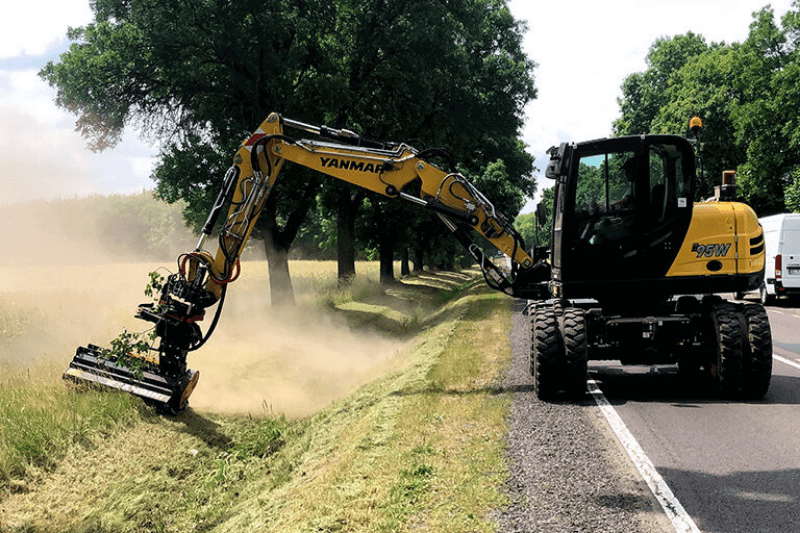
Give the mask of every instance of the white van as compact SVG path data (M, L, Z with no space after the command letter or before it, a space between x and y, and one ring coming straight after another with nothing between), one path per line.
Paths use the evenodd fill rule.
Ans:
M765 279L759 290L762 303L770 303L775 297L780 296L800 295L800 214L779 214L759 219L764 231L766 251Z

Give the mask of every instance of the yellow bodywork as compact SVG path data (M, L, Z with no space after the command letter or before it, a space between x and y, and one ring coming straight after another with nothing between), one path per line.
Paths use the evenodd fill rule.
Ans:
M677 256L668 272L666 277L732 275L746 275L756 273L764 269L765 261L763 231L753 210L745 204L734 202L709 202L694 204L691 224Z

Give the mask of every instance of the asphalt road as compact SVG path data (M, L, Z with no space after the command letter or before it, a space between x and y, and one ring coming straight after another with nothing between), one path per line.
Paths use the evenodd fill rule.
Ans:
M701 531L707 533L783 533L800 531L800 302L793 308L785 304L768 308L774 343L774 360L772 384L765 399L753 402L721 401L710 394L704 381L685 382L672 367L623 367L611 363L590 362L590 377L600 382L601 389L665 481Z

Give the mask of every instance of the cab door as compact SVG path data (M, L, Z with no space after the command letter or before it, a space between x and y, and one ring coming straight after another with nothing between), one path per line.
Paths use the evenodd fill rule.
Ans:
M684 138L672 136L651 136L608 139L579 144L574 148L568 178L557 193L557 209L562 211L558 248L560 252L559 270L553 272L564 287L564 294L567 298L604 296L632 286L631 282L650 282L662 279L674 260L691 220L694 171L694 156L690 145Z

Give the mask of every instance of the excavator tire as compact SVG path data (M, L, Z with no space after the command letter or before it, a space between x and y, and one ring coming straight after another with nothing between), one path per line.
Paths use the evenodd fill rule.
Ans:
M539 400L549 400L554 398L561 388L560 384L562 368L560 362L563 349L563 343L556 313L554 309L550 307L535 310L532 322L531 373L534 379L534 386Z
M736 305L728 302L720 302L714 304L710 309L710 315L712 327L712 334L713 354L710 367L712 377L715 381L719 392L722 397L735 398L741 395L743 356L747 340L743 314L738 310Z
M762 398L768 391L771 379L773 358L771 329L766 311L763 305L755 304L744 306L744 316L747 329L747 343L743 365L743 372L742 393L744 398L754 400Z
M566 395L572 399L580 399L586 395L586 379L588 371L588 350L585 317L583 310L578 308L565 308L561 322L562 330L562 337L564 344L564 365L563 384Z

